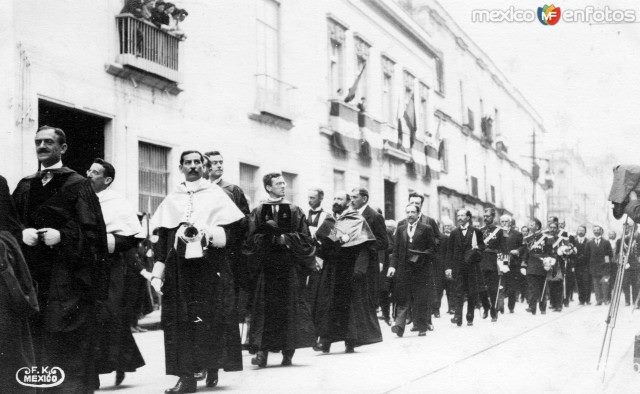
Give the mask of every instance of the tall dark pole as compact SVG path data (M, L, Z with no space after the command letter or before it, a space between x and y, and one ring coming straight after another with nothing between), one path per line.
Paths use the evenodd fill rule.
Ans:
M536 206L536 186L539 170L536 160L536 133L535 128L532 131L532 172L531 176L532 180L532 197L531 214L531 218L535 218Z

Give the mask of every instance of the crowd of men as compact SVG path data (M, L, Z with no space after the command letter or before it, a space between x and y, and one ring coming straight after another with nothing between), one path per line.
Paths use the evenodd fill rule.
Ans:
M268 198L250 209L242 189L224 180L224 160L220 151L201 152L189 149L180 155L179 168L185 179L158 206L149 224L157 236L153 248L153 267L136 264L134 269L161 295L166 373L180 378L166 393L196 392L199 379L209 388L218 385L218 371L242 371L242 349L255 354L250 363L260 368L267 366L269 353L282 353L281 366L291 366L296 349L311 347L318 352L329 353L334 342L344 342L345 352L353 353L357 347L382 341L381 320L400 338L408 327L422 337L435 328L445 292L452 324L462 326L465 301L467 326L473 326L476 308L494 323L506 309L513 314L517 303L527 301L526 312L546 314L547 302L556 313L569 306L576 292L579 304L590 304L593 291L598 305L610 302L612 281L618 268L627 270L624 287L626 305L637 302L640 279L640 256L635 245L627 264L620 268L616 260L622 242L612 233L604 240L601 226L593 226L593 238L588 239L583 225L572 235L556 217L549 217L545 229L537 218L518 230L509 214L497 218L494 208L484 209L481 229L468 209L456 212L456 227L450 222L440 225L422 212L423 196L413 192L404 208L405 218L395 224L369 205L369 190L362 188L335 192L330 210L323 210L324 192L318 188L309 191L308 212L286 199L286 183L281 173L267 173L262 180ZM123 197L110 189L117 173L112 164L97 158L84 177L61 163L67 149L66 136L59 128L42 126L34 137L40 171L21 180L11 196L5 180L0 177L0 304L0 392L29 392L35 389L17 383L16 372L27 366L58 366L65 372L64 381L53 389L63 392L91 392L99 387L99 374L116 371L116 385L144 363L123 313L125 254L138 247L143 231L135 211ZM629 208L638 221L640 203L634 193Z

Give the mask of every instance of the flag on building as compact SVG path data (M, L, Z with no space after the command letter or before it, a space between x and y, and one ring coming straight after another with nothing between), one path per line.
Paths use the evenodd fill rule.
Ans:
M359 82L363 74L366 67L366 63L365 62L362 68L356 78L352 86L349 88L348 93L344 100L345 104L353 100L354 99L358 88Z
M417 129L416 124L416 118L414 96L413 92L405 108L404 112L403 117L408 128L410 133L410 147L413 147L415 140L415 134Z

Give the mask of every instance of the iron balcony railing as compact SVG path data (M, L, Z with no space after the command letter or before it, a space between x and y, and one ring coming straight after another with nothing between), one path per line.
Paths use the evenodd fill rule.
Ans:
M297 88L272 76L265 74L256 74L256 81L257 90L256 101L256 110L260 112L265 112L287 119L292 120L293 116L292 97Z
M121 14L116 17L119 41L119 53L118 60L121 64L135 67L148 72L156 74L171 80L177 80L177 73L179 66L179 39L171 34L164 31L147 21L136 18L130 14Z

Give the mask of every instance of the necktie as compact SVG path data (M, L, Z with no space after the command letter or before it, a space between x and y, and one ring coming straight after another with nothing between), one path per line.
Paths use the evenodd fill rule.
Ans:
M53 177L53 173L50 171L43 171L41 175L41 177L42 185L45 186Z

